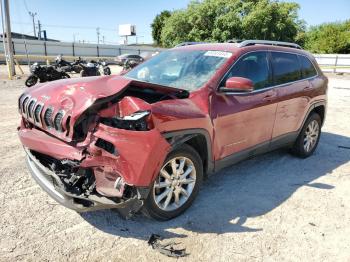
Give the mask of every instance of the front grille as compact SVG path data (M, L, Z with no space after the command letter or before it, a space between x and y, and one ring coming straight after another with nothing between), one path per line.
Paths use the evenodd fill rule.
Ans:
M52 127L53 123L52 125L52 118L53 110L52 108L48 108L45 112L44 117L44 121L47 127Z
M63 114L62 112L58 112L55 117L54 120L54 126L57 131L62 131L62 124Z
M36 122L41 122L40 114L42 109L42 105L38 104L35 109L34 114L35 123Z

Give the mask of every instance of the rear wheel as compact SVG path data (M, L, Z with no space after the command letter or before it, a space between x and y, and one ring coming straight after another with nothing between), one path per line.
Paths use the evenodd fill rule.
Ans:
M201 159L197 152L190 146L184 144L170 153L166 159L156 179L153 183L149 195L145 202L146 213L158 220L169 220L181 214L190 206L197 195L203 178L203 168Z
M318 144L320 138L321 132L321 117L316 113L312 113L308 118L305 123L292 149L293 154L294 154L299 157L304 158L308 157L313 154Z

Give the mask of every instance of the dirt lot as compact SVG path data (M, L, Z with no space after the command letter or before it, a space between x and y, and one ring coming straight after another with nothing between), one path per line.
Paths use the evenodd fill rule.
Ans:
M192 207L183 216L168 222L159 222L139 216L127 221L122 219L114 212L108 210L78 214L57 204L44 193L31 178L24 162L24 153L18 140L16 130L19 119L17 111L17 97L23 90L24 80L9 81L0 80L1 95L0 100L1 118L0 125L1 142L0 153L1 158L0 175L0 202L2 206L0 210L0 261L24 260L29 261L86 261L175 261L158 253L147 245L147 240L151 233L156 233L185 245L190 255L179 260L186 261L350 261L350 94L350 77L331 77L330 81L328 114L318 149L313 156L305 160L298 159L281 150L252 159L226 169L213 176L205 182L199 196Z

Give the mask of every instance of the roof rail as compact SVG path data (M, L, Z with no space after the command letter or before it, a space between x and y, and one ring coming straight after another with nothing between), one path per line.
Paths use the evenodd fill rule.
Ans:
M262 40L246 40L239 43L239 47L243 47L253 45L259 44L264 45L270 45L287 47L299 49L303 49L298 44L287 42L274 41Z

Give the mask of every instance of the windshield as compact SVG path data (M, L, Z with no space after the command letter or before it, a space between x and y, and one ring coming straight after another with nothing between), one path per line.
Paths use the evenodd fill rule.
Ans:
M174 50L165 51L135 68L126 74L125 76L136 80L183 89L189 91L193 91L203 86L215 73L218 69L233 54L229 52L217 51L202 51L196 50L194 51Z

